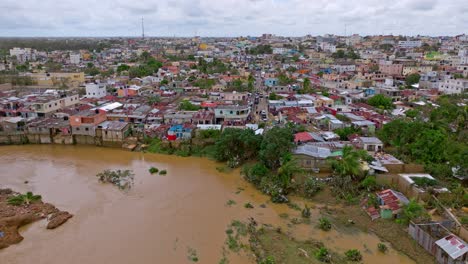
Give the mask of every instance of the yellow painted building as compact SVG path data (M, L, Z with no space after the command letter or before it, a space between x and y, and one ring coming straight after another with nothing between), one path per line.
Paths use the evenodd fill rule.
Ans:
M32 73L28 75L34 80L37 85L44 86L59 86L63 83L69 86L73 87L77 87L81 84L85 82L84 72L71 73L59 72L53 73Z

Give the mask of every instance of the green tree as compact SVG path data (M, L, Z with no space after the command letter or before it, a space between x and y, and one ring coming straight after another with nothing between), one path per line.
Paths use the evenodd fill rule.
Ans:
M294 146L293 139L294 141L294 136L290 128L286 128L274 127L266 132L264 136L262 141L260 150L259 155L260 160L269 168L275 170L281 167L281 162L284 157L289 154L291 150Z
M419 83L421 77L418 73L414 73L409 75L408 75L405 80L405 82L408 88L411 88L412 85L415 84Z
M191 102L187 100L184 100L180 102L179 106L179 110L188 111L196 111L200 109L200 106L195 105L191 103Z
M261 135L255 135L255 132L250 129L241 130L243 129L225 128L218 139L215 144L215 158L219 161L227 161L230 167L236 167L242 164L244 161L252 159L257 156L261 141Z
M128 71L130 68L131 67L126 64L122 64L117 67L117 71L119 74L124 71Z
M393 109L393 104L391 98L388 97L382 94L377 94L369 99L367 102L368 104L381 109Z
M361 161L366 159L368 155L366 151L362 150L355 150L350 146L345 146L343 149L343 154L341 158L337 159L330 159L330 163L334 173L342 177L346 176L350 176L356 179L357 178L361 177L363 173L361 165Z
M282 97L278 95L274 92L271 92L269 95L268 99L271 100L278 100L282 98Z
M334 132L340 136L340 139L345 141L348 140L348 136L355 134L361 134L361 130L360 128L356 128L352 126L348 127L346 127L334 130Z

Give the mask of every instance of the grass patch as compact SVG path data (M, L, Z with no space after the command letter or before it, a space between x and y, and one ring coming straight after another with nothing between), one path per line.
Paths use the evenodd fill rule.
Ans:
M159 170L159 175L166 175L167 173L167 171L165 170L161 170L160 172Z
M267 228L261 228L253 234L250 240L251 242L251 246L258 257L257 262L260 263L283 263L306 264L318 264L328 261L332 263L346 263L346 260L340 255L325 248L323 244L320 242L310 240L308 241L298 241L281 232L277 232L276 230ZM269 258L275 260L275 262L266 262Z

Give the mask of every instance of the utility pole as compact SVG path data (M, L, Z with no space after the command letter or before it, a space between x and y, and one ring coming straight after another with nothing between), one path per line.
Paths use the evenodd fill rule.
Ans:
M144 20L143 16L141 20L142 32L142 39L146 38L145 37L144 28Z

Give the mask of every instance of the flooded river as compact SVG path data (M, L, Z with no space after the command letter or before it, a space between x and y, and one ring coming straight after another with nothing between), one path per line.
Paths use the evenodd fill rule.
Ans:
M364 263L414 263L407 257L399 254L392 249L386 254L377 253L376 246L379 240L375 235L361 232L353 234L320 231L311 226L301 225L291 228L278 214L287 213L293 217L300 217L300 212L289 209L286 205L271 204L268 198L254 189L239 176L239 170L223 174L215 169L220 164L201 158L190 158L129 152L113 149L78 146L28 145L24 146L0 146L0 187L8 187L21 192L31 191L42 195L43 200L72 213L74 217L56 230L45 230L45 222L37 222L21 229L21 233L25 238L22 242L0 251L0 264L71 264L106 263L119 264L190 263L187 257L190 249L196 250L200 263L217 264L222 256L222 248L226 238L225 229L232 220L245 220L251 216L261 222L283 227L302 239L310 238L323 241L325 246L341 253L350 248L361 249ZM135 174L135 185L127 194L112 186L100 184L94 175L106 169L131 169ZM228 257L231 263L254 263L252 257L231 253ZM166 176L152 175L147 170L152 166L169 171ZM245 209L243 205L249 201L256 209ZM227 200L234 200L236 205L226 206ZM266 204L266 208L260 208L259 204Z

